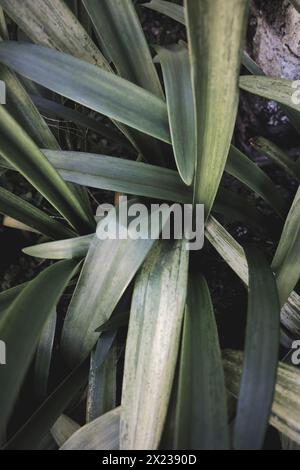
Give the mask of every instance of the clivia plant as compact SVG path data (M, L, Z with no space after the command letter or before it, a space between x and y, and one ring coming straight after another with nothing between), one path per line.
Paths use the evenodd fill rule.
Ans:
M188 41L168 47L152 47L147 42L132 0L84 0L80 2L57 0L1 0L0 79L6 83L7 104L0 106L0 151L2 171L20 173L51 208L51 213L0 187L0 212L13 219L16 227L36 232L34 245L23 249L28 256L49 260L46 268L30 281L0 293L0 340L6 348L6 364L0 365L0 436L3 449L239 449L262 449L268 424L280 431L284 447L300 444L300 375L298 369L279 362L279 342L289 349L299 337L300 297L295 290L300 274L300 192L289 207L268 174L232 144L240 89L278 102L300 134L300 104L293 98L295 91L292 81L267 77L243 49L250 2L246 0L185 0L184 7L170 1L154 0L144 5L186 25ZM90 188L116 193L115 205L122 194L148 201L204 205L206 243L210 243L242 281L248 293L245 351L221 350L211 295L200 264L192 262L197 254L186 249L186 240L114 239L101 240L96 236L95 197ZM267 228L264 214L248 200L221 185L225 171L262 199L278 217L281 235L271 264L259 247L242 247L227 230L222 220L244 221L258 231ZM43 117L45 113L67 120L78 127L117 143L123 155L104 155L77 147L76 139L68 139L64 148ZM258 136L251 144L280 165L299 183L300 166L273 143ZM40 404L27 421L17 428L12 423L25 381L32 381ZM54 388L49 385L50 372L64 362L68 372ZM9 17L27 36L26 42L11 39L6 22ZM79 403L85 407L84 422L78 424L70 411ZM250 72L240 77L241 62ZM63 297L64 315L56 314ZM98 117L109 117L111 125ZM120 358L125 350L124 365Z

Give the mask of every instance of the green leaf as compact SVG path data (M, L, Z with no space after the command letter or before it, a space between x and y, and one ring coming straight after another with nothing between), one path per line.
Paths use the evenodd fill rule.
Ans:
M272 267L273 271L277 272L282 266L284 262L286 256L289 251L293 245L297 237L300 227L300 187L299 187L287 217L285 223L278 246L274 257L272 263Z
M248 8L248 0L230 0L225 2L221 0L203 0L195 2L185 1L187 23L196 113L197 151L197 158L194 201L205 205L206 217L210 213L220 182L225 166L234 128L238 102L238 80L241 56L241 48L245 32Z
M112 315L109 320L102 325L98 328L95 330L98 332L105 332L114 330L118 330L118 329L123 327L128 326L130 313L129 311L122 311L122 312L115 314Z
M120 435L120 448L128 450L153 450L158 448L160 441L167 412L175 370L180 340L180 334L186 297L186 293L189 257L185 241L174 242L160 240L153 248L142 268L136 280L132 302L126 348L123 384Z
M178 45L168 48L157 48L158 56L162 69L166 92L169 119L171 136L177 167L182 180L188 185L192 184L195 166L196 152L195 117L193 110L194 108L194 102L191 79L189 58L187 48Z
M300 278L300 228L299 228L295 239L293 243L290 247L281 266L277 271L276 276L279 296L280 300L280 304L282 305L286 302L292 291L296 286Z
M74 101L120 122L166 142L170 142L167 110L164 101L158 98L149 92L131 83L124 79L78 59L54 50L30 44L23 44L11 42L0 43L0 61L22 75Z
M279 347L280 306L275 278L263 255L254 248L246 250L249 269L249 290L245 352L243 368L234 433L234 447L238 450L251 450L260 449L263 445L273 401L278 361Z
M244 283L244 284L248 285L249 280L248 273L248 266L244 250L242 247L226 230L214 217L210 216L205 227L205 235L208 240L226 262Z
M62 259L66 259L83 258L86 254L94 237L94 234L90 235L52 242L48 242L24 248L22 251L29 256L46 259L54 259L58 260Z
M205 232L206 237L221 256L244 283L247 287L249 283L247 260L243 249L235 239L227 232L225 228L212 217L210 217L206 225ZM281 321L287 331L288 330L296 339L300 334L300 297L294 290L290 295L287 301L281 310Z
M187 305L184 320L183 334L179 367L179 381L176 405L175 438L175 449L206 450L220 450L229 449L229 433L227 423L226 395L222 362L217 330L211 298L206 281L202 276L194 275L189 281L189 286L187 298Z
M63 0L39 0L38 7L35 0L28 0L25 2L22 0L0 0L0 4L5 11L35 43L57 49L103 68L107 67L106 61L99 50L88 35L80 23Z
M192 191L184 185L176 171L171 170L148 164L108 156L75 152L60 152L43 150L45 155L65 180L75 183L91 187L157 199L187 203L192 203ZM273 204L278 210L282 210L282 202L276 197L275 188L264 173L253 163L248 164L245 156L235 155L230 154L226 170L238 178ZM219 210L223 213L225 207L232 205L231 214L251 222L256 221L259 226L265 226L265 218L254 208L245 204L244 200L235 194L230 196L230 192L221 189L217 198L214 210ZM271 194L272 189L274 193L273 198Z
M81 201L74 192L63 180L31 139L13 118L9 114L2 105L0 108L0 154L4 158L11 164L42 194L70 223L75 228L81 231L91 229L91 221L90 216L86 213Z
M94 64L103 69L112 72L111 67L72 12L69 9L63 0L40 0L39 8L36 8L35 0L30 0L25 3L21 0L13 0L13 2L6 0L1 0L7 11L15 21L36 43L56 49L89 63ZM120 129L131 142L140 149L142 153L151 154L151 147L147 139L136 132L128 131L122 124L116 124ZM77 76L78 72L77 67L73 74ZM56 82L55 71L53 81ZM84 83L85 79L83 78L82 84L84 89ZM74 90L75 95L78 94L78 90Z
M5 367L1 367L0 372L1 384L0 397L2 405L0 411L0 435L4 433L10 415L27 370L33 356L44 325L68 283L78 269L78 261L62 261L46 269L33 280L25 286L15 300L1 317L0 324L0 336L2 341L6 343L8 361ZM18 334L21 330L23 335Z
M19 123L23 126L25 130L32 138L39 147L44 147L54 149L52 150L59 149L59 146L55 138L43 118L40 114L17 76L7 67L3 65L0 65L0 80L4 81L6 85L7 102L6 106L8 110Z
M38 449L42 441L60 416L74 399L87 382L89 366L89 361L87 360L71 372L42 404L31 417L17 433L8 443L5 447L6 450L34 450Z
M119 436L120 414L120 408L116 408L84 426L74 434L70 438L59 450L108 450L110 451L119 449Z
M61 415L51 428L51 434L53 437L58 446L61 447L74 433L80 429L80 426L66 415Z
M67 313L62 334L62 353L68 365L73 366L86 357L97 342L99 335L95 330L101 326L109 319L117 304L156 240L151 238L134 240L129 236L125 239L120 238L100 240L96 235L90 247ZM115 213L115 211L111 211L98 227L102 227L103 230L111 224L116 222L117 227L127 230L131 225L127 228ZM160 227L152 227L157 237L160 232Z
M166 15L184 25L185 25L185 21L184 8L181 6L168 1L160 0L152 0L151 2L142 5L158 12ZM262 70L248 54L244 50L242 58L243 64L253 75L264 75L264 72ZM282 105L281 107L284 112L288 117L295 129L300 133L300 117L298 112L286 106ZM299 0L290 0L293 1L299 4Z
M0 6L0 34L3 39L8 40L9 38L9 36L6 21L3 10Z
M72 237L75 233L70 229L61 224L51 217L42 211L21 198L1 187L0 188L0 213L10 216L43 234L51 238Z
M280 148L276 145L269 141L269 140L262 137L251 138L251 145L258 151L264 154L280 165L281 167L300 183L300 166L288 155Z
M104 189L127 194L139 195L139 196L186 202L191 202L192 198L192 192L182 182L177 172L156 166L140 162L136 162L119 158L101 155L76 152L59 152L42 150L51 163L59 172L65 180L87 186Z
M143 6L156 11L160 13L164 14L177 21L184 25L185 25L184 8L180 5L175 4L169 1L159 0L152 0L148 3L143 4Z
M271 425L297 443L300 444L300 397L300 373L298 369L279 362L277 374L277 379L270 420ZM239 391L243 360L243 353L236 351L229 351L225 350L223 355L226 385L229 391L237 398Z
M263 71L249 55L245 52L243 54L243 64L248 70L250 72L254 75L264 76L265 75ZM296 111L282 104L281 103L281 107L284 112L289 119L291 123L297 131L299 134L300 132L300 114Z
M28 283L24 283L14 287L6 290L0 293L0 319L6 310L16 298L19 294L25 287Z
M48 384L49 378L52 353L56 328L57 315L55 307L52 313L47 320L44 326L38 346L35 360L34 381L35 391L38 398L42 401L47 395Z
M68 107L55 102L44 98L39 96L32 96L32 100L41 111L48 113L52 115L66 120L71 121L83 128L88 129L114 142L119 143L126 148L131 148L129 144L121 134L115 130L90 117L83 113L72 109ZM42 145L41 147L46 148L51 148L46 145Z
M276 101L281 104L285 105L299 112L300 110L300 104L297 104L296 100L293 99L293 94L297 91L292 86L294 82L291 80L278 78L274 78L262 76L241 76L239 83L240 88L253 94L272 100Z
M296 195L286 220L276 252L272 262L272 269L276 272L278 288L281 305L283 305L298 282L300 275L300 260L299 256L300 230L300 187L296 194Z
M116 407L117 393L116 389L117 385L117 366L118 354L117 347L115 343L117 331L111 331L101 335L94 350L92 352L91 357L89 378L86 410L86 418L87 422L91 422Z
M226 172L238 179L253 190L258 195L262 197L278 214L281 218L285 218L288 211L288 208L284 200L281 196L272 180L249 158L236 148L231 146L226 166Z
M88 13L93 23L95 30L101 38L120 76L152 93L160 98L164 98L159 80L144 33L132 2L132 0L102 0L101 3L97 0L84 0L83 2Z

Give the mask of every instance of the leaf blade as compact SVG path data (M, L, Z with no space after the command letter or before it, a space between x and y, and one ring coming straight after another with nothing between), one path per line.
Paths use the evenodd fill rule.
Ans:
M227 422L227 416L226 395L221 354L216 324L209 291L205 280L202 276L194 275L189 281L186 311L184 321L182 344L179 369L179 381L176 408L175 435L175 449L222 450L229 449L229 436Z
M257 249L246 250L249 269L249 287L248 312L245 351L243 370L234 433L234 446L236 450L249 449L260 449L263 444L273 400L278 360L279 342L280 307L275 278L266 261Z
M78 262L70 261L64 261L48 268L44 271L35 279L27 284L1 318L0 325L0 331L1 337L7 346L7 353L9 356L9 360L8 364L0 369L1 380L3 385L1 388L1 402L6 405L1 407L1 434L5 431L5 427L26 371L29 365L43 327L49 315L53 310L69 280L73 277L78 268ZM22 340L16 334L19 330L21 324L22 326ZM45 288L49 289L48 290L46 299L43 294Z
M188 264L188 254L183 240L174 244L164 241L159 241L153 248L136 281L131 310L128 337L126 346L120 431L120 448L128 450L149 449L157 449L159 444L167 411L168 403L175 371L186 292Z
M226 3L221 0L213 1L206 0L199 2L193 2L185 1L185 6L192 72L195 103L197 142L197 158L194 193L194 201L205 205L206 216L208 216L214 201L225 166L234 127L238 103L238 77L240 65L240 50L244 36L246 24L248 5L248 0L232 0ZM215 115L218 115L218 126L215 125Z

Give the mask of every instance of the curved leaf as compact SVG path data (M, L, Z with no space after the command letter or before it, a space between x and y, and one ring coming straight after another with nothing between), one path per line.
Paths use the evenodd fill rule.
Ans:
M75 228L81 231L90 229L92 224L90 217L86 212L80 200L73 191L63 180L31 139L13 118L9 115L4 106L0 106L0 154L4 158L18 170Z
M184 9L181 5L179 5L175 4L170 1L158 0L152 0L148 3L143 4L143 6L156 11L160 13L164 14L177 21L181 23L181 24L185 24Z
M229 434L227 422L227 416L226 395L222 362L217 329L210 294L205 280L202 276L194 275L189 281L189 286L187 298L187 305L184 320L183 334L179 367L179 381L176 405L175 438L175 449L192 450L223 450L229 449Z
M245 352L244 361L234 434L234 448L240 450L253 450L262 448L269 419L275 388L279 348L280 307L275 277L262 254L255 249L246 249L249 271L249 292Z
M263 76L241 76L239 83L240 88L253 94L272 100L276 101L289 107L297 111L300 111L300 102L299 104L293 99L293 95L295 90L292 86L294 82L291 80L278 78L274 78Z
M47 46L62 51L103 68L107 68L107 63L101 53L82 26L63 0L0 0L0 4L6 12L35 43Z
M82 185L109 190L117 192L167 200L172 200L186 202L190 202L192 198L192 192L182 182L177 172L149 164L101 155L76 152L59 152L43 150L44 153L54 167L58 170L62 177L68 181L75 182Z
M16 120L23 126L26 131L33 139L39 147L44 147L54 149L52 150L59 149L59 146L54 136L43 118L30 98L22 84L16 75L7 67L3 65L0 65L0 79L4 81L6 85L7 101L6 107Z
M234 128L238 102L238 80L241 58L240 54L245 32L248 9L248 0L232 0L228 1L216 0L189 1L185 0L185 5L189 43L196 116L197 150L197 158L194 194L195 203L201 203L205 204L206 217L209 215L216 195L225 166Z
M120 446L121 450L157 449L160 441L168 406L177 359L186 293L188 269L188 253L184 240L173 243L169 241L158 241L143 266L136 281L132 302L126 348L123 384L120 432Z
M40 336L46 321L56 305L65 288L78 269L78 261L62 261L46 269L33 280L25 286L15 300L1 317L0 324L0 337L6 343L8 362L5 367L1 367L0 372L1 384L0 396L1 400L0 417L0 436L4 433L13 406L27 370L33 356ZM22 335L18 335L21 329ZM45 291L48 291L45 297Z
M184 182L188 185L192 184L195 169L196 151L195 116L193 111L194 107L194 102L191 79L189 57L186 47L177 46L170 48L157 48L158 56L162 68L166 92L169 119L171 136L177 167L180 175Z
M132 0L102 0L101 3L97 0L84 0L83 2L88 13L93 23L95 30L101 38L120 76L139 86L161 98L164 98L160 83L156 72L145 36L132 2Z
M95 236L88 253L69 307L63 328L61 348L66 361L72 367L87 356L98 340L99 334L96 330L109 319L120 299L155 242L155 237L135 240L130 237L111 239L107 238L102 240ZM119 228L128 229L113 211L100 223L102 228L108 227L111 222L115 222ZM153 232L157 238L160 232L160 226L153 227Z
M71 436L59 450L118 450L119 448L119 435L120 413L120 408L116 408L84 426Z
M277 379L271 413L270 420L270 424L300 445L300 428L299 424L300 420L300 373L298 369L279 362L277 374ZM224 365L226 384L229 391L236 397L238 396L242 369L243 357L243 353L236 351L225 350L223 355L224 359L223 363Z
M59 385L35 412L31 417L6 445L4 450L37 450L57 420L87 382L89 366L89 361L87 360L71 372Z
M38 398L42 400L47 396L47 392L49 377L52 354L53 347L56 327L57 314L56 313L56 308L55 308L44 326L38 346L35 361L34 379L35 391Z
M40 46L28 44L21 44L11 41L0 43L0 61L22 75L74 101L120 122L166 142L170 142L168 119L166 105L161 99L124 79L83 61L57 51Z
M83 258L86 254L95 235L88 235L82 237L72 238L65 240L61 240L56 242L52 242L44 243L24 248L22 251L29 256L46 259L66 259Z
M61 415L52 427L51 430L51 434L59 447L63 445L74 433L80 429L80 426L66 415Z
M0 213L10 216L30 227L45 235L55 239L63 237L72 237L75 233L70 229L64 226L52 218L42 211L21 198L1 187L0 188Z
M300 168L298 164L281 149L276 145L269 141L269 140L262 137L259 137L251 139L251 145L258 151L263 153L277 163L295 179L300 183Z
M288 211L288 208L284 200L280 195L275 185L272 181L254 162L235 147L231 146L226 166L226 172L238 179L253 190L256 194L260 196L283 218L285 218Z
M128 143L122 135L115 130L110 128L98 121L89 117L83 113L72 109L68 107L55 102L44 98L39 96L32 96L32 101L36 104L37 108L54 116L71 121L81 127L86 128L113 141L119 143L127 148L131 148ZM41 147L46 148L51 148L46 145L42 145Z
M94 350L92 352L91 357L87 399L86 412L86 418L87 422L91 422L116 407L117 367L117 348L115 343L117 332L115 331L111 331L101 335Z

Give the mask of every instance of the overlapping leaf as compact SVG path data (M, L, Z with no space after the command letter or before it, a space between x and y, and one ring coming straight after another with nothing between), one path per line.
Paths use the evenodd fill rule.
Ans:
M179 346L180 334L186 295L188 260L188 253L184 240L173 243L169 241L158 241L143 266L136 281L132 302L128 335L126 346L125 363L122 397L122 403L120 433L120 446L122 450L157 449L160 441L169 402Z
M279 346L280 307L275 277L262 254L253 248L246 250L249 270L249 290L246 339L244 361L234 434L234 448L241 450L253 450L262 448L270 414L276 380Z
M0 369L1 385L2 383L0 394L2 404L0 411L1 418L0 431L0 435L3 435L9 417L21 386L23 380L32 358L44 325L57 303L64 289L77 270L78 266L78 261L70 260L72 261L63 261L49 267L28 284L24 288L1 317L0 324L0 335L2 340L6 343L7 353L9 359L8 364ZM23 335L19 335L21 329Z
M2 105L0 108L0 135L1 139L0 150L0 155L21 172L26 179L68 220L73 227L80 231L88 231L93 225L89 215L86 211L84 206L80 198L76 194L63 180L31 139L15 120L9 114Z
M210 213L220 182L225 166L234 127L238 103L238 80L241 57L241 49L244 37L247 16L248 0L232 0L225 2L221 0L204 0L200 2L193 2L185 1L194 94L195 101L197 144L197 157L194 201L205 205L206 217Z
M222 361L215 319L209 291L204 277L194 275L189 281L189 285L183 331L179 370L178 391L176 399L175 444L175 449L206 450L223 450L229 448L229 434L227 420L226 396Z

